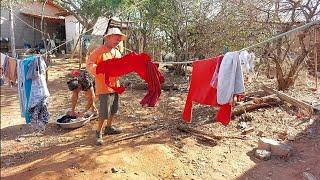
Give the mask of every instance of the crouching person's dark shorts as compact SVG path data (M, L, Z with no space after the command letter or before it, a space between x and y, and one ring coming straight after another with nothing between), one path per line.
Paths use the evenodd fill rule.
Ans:
M109 94L100 94L99 97L100 104L99 111L99 118L102 119L107 119L114 115L118 112L119 106L119 95L116 93L111 93Z

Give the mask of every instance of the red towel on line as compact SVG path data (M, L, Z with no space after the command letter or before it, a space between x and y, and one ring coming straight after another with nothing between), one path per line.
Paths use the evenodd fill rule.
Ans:
M148 87L148 91L144 98L139 102L142 106L146 105L150 107L154 107L159 98L161 93L161 84L165 81L163 76L158 69L158 65L151 62L151 58L147 54L143 53L139 54L131 53L126 55L121 58L115 58L99 63L96 69L97 74L101 73L105 74L105 82L108 87L109 83L109 77L118 77L132 72L136 72L142 79L146 81ZM124 87L112 87L117 93L121 93L124 91Z
M186 102L183 114L183 121L190 123L192 119L192 105L193 101L201 104L215 106L219 106L220 108L217 113L216 116L217 121L221 122L225 127L230 122L231 116L231 104L218 105L217 100L217 89L212 87L210 84L211 81L216 68L219 67L219 63L221 63L223 56L217 56L219 57L198 61L193 62L193 67L189 91Z

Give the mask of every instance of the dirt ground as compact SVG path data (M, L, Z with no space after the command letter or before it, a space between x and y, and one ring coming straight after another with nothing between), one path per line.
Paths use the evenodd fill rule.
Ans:
M286 104L245 113L252 119L247 123L255 130L245 136L241 135L238 125L243 116L234 118L227 127L213 121L216 108L195 105L193 109L193 122L187 126L215 135L240 137L239 139L225 138L214 143L209 142L195 136L177 130L177 125L183 124L181 117L187 94L187 78L167 78L167 83L171 83L181 87L180 90L164 91L157 106L153 108L144 108L140 106L139 101L145 95L146 91L129 88L121 95L121 110L114 124L124 129L123 134L104 137L105 145L101 146L95 146L95 129L97 121L93 120L81 128L70 130L63 129L54 124L56 118L66 112L70 107L70 92L68 92L66 84L67 74L77 68L77 62L61 59L55 61L49 70L49 79L48 86L51 94L49 109L51 116L45 135L35 135L20 114L17 87L1 87L1 179L128 179L253 179L303 179L303 173L307 172L320 179L320 122L318 117L306 118L297 118L298 109ZM273 157L268 161L257 160L254 156L254 152L257 147L258 138L263 137L277 139L284 134L288 134L289 140L284 141L293 147L292 155L288 158ZM320 94L311 90L314 86L314 80L304 73L298 81L295 87L287 93L299 99L312 103L320 103ZM159 129L153 132L137 138L116 142L111 142L126 135L150 131L150 129ZM247 85L247 92L257 91L257 81ZM274 80L266 80L259 76L258 81L273 85ZM82 106L85 102L81 98Z

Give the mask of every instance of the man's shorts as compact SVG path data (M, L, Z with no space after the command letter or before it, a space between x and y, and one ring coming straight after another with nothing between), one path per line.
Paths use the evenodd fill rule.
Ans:
M99 115L100 119L107 119L114 115L118 112L119 106L119 95L116 93L110 93L108 94L100 94L99 97L100 104L99 111Z

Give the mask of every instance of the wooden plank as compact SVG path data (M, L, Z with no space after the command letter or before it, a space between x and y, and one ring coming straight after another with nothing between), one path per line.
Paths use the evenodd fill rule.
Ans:
M268 93L271 94L276 94L280 99L289 103L300 108L305 110L306 111L311 115L314 113L314 107L306 103L296 99L290 96L285 94L286 93L279 92L268 87L264 85L262 85L262 89Z

